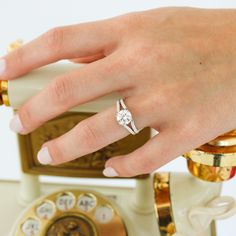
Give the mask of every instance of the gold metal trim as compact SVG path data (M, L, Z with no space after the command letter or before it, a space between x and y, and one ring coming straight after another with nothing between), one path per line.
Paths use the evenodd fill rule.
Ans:
M173 213L172 209L170 191L170 174L168 173L155 173L153 183L154 187L155 201L155 205L157 221L159 228L161 236L170 236L176 233L176 227L174 221Z
M3 105L10 106L9 98L8 93L8 81L4 80L3 80L1 81L0 82L0 105L5 104Z
M188 158L197 163L214 167L232 167L236 166L236 153L209 153L204 151L198 150L193 150L189 152L185 154L184 153L184 157Z
M183 155L187 160L188 169L192 175L203 180L213 182L220 182L228 180L235 176L236 172L236 129L229 132L219 136L213 140Z
M210 166L195 162L190 159L188 159L187 162L188 169L191 174L196 177L201 179L202 180L212 182L221 182L229 180L235 176L236 172L236 167L218 167Z
M60 216L55 218L48 223L48 227L44 227L46 228L42 231L42 236L46 236L51 226L57 221L63 218L68 217L77 217L82 219L86 221L92 229L93 233L93 236L101 236L98 232L94 223L92 220L82 213L77 213L79 214L73 213L66 213Z
M2 84L1 86L2 82L1 80L0 82L0 105L3 105L2 90Z
M216 221L213 221L211 224L211 235L213 236L217 236L217 232Z
M6 80L0 80L0 105L4 105L3 104L7 106L10 106L10 103L8 93L8 81ZM8 54L9 53L19 48L23 45L23 41L19 39L15 41L8 45L7 50Z
M176 233L176 228L173 215L173 211L172 207L170 191L170 173L155 173L154 175L154 179L153 183L154 185L155 203L156 215L160 233L161 236L171 236ZM216 225L214 220L211 225L211 236L216 236Z
M1 90L3 103L7 106L10 106L10 103L8 93L8 81L1 81Z
M220 136L215 139L207 143L210 145L220 147L225 147L232 146L236 145L236 137L232 136Z
M23 40L19 39L17 39L17 40L9 44L7 48L7 52L9 53L23 46Z

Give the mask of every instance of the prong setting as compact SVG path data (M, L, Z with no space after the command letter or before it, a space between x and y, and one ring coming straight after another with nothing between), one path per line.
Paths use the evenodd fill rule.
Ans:
M121 99L117 101L117 108L116 119L119 125L120 125L126 128L130 133L134 135L138 133L139 131L136 127L133 120L131 112L128 110L125 104L123 99Z

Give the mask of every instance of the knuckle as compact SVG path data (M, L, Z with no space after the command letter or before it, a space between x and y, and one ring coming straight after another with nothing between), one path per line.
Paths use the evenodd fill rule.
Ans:
M158 61L158 63L163 64L168 64L173 60L173 56L174 54L177 59L179 59L181 54L181 59L182 59L186 52L186 47L183 47L183 46L176 43L163 42L162 40L159 40L158 44L155 45L153 51L155 51L155 54L153 54L154 60Z
M200 132L198 132L202 130L202 121L197 119L193 119L188 121L184 124L183 124L181 128L179 129L178 134L181 138L188 140L188 142L190 142L194 140L196 140L197 136L199 136Z
M68 157L66 155L65 157L65 152L63 150L63 146L59 141L58 143L58 139L54 139L56 140L49 141L49 143L47 145L48 148L54 163L57 164L63 163L68 161Z
M142 28L143 23L143 19L144 17L142 13L138 12L133 12L125 14L118 16L112 19L113 26L115 25L116 32L120 33L118 34L123 36L121 37L125 40L128 36L129 37Z
M57 104L66 105L68 105L73 98L72 97L72 84L71 79L72 78L63 76L63 77L55 79L48 88L48 90L53 102Z
M202 126L202 120L200 119L195 118L194 120L190 121L189 122L187 126L187 127L188 132L192 132L190 133L194 132L195 133L199 131Z
M145 59L149 57L150 55L151 49L152 51L152 47L149 43L149 42L144 41L143 43L139 44L137 48L136 49L133 53L135 54L133 55L137 55L143 59Z
M80 139L82 142L83 148L86 150L91 151L95 151L99 148L101 139L99 138L97 133L93 127L95 127L87 121L85 122L83 122L79 123L78 127L79 131Z
M131 71L135 69L135 67L137 71L138 65L139 67L138 62L139 57L134 51L138 52L134 49L132 52L128 52L126 56L123 60L120 61L120 67L126 71Z
M62 47L64 35L64 31L63 27L58 27L56 28L50 29L50 30L46 32L43 36L43 40L47 49L49 50L48 52L54 55L59 53Z
M141 69L145 64L145 66L152 63L153 59L154 59L151 52L152 52L152 47L150 43L144 40L142 43L140 43L135 47L130 55L129 61L131 64L131 66L140 68Z
M14 54L14 61L18 61L16 62L20 64L23 62L24 56L24 52L23 48L19 48L13 52Z
M141 169L142 167L142 172L143 174L150 173L156 169L155 166L156 163L151 159L153 158L146 158L145 160L140 167Z
M139 174L143 174L150 173L156 169L155 166L156 164L154 160L152 159L154 158L146 158L144 156L142 161L137 161L137 160L132 163L132 166L135 167L134 170L136 172Z
M125 67L126 65L124 61L125 60L121 60L123 59L119 57L117 58L111 63L107 63L107 64L104 69L104 72L105 70L107 74L111 74L116 73L119 71L125 71L124 65Z
M139 28L141 23L142 23L143 19L143 14L139 12L130 12L132 13L128 13L123 15L119 17L121 25L122 25L124 29L130 30L130 28L131 26L133 30L135 26L136 27Z
M31 128L34 124L36 122L34 118L33 117L32 113L31 113L30 109L24 108L22 108L19 112L20 119L23 124L24 129L26 130L30 130Z
M130 73L142 71L143 73L143 67L151 64L153 59L152 53L150 53L152 50L151 45L146 41L145 41L141 43L140 42L133 45L129 48L126 48L121 54L121 56L118 56L113 62L106 66L107 71L111 72L111 73L115 71L116 72L124 71L128 73L130 72Z

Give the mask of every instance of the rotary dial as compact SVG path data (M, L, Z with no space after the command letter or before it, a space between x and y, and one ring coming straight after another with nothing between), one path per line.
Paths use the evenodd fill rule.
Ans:
M127 236L127 233L125 225L116 207L114 202L97 193L77 190L73 190L69 191L57 192L38 200L24 213L22 218L19 220L13 236L92 236L103 236L107 235L120 236Z

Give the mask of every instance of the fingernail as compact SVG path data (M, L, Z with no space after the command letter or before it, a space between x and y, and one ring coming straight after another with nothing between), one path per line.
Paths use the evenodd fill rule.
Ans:
M103 170L103 174L108 177L113 177L118 176L118 174L112 167L108 167Z
M0 59L0 75L4 73L6 68L6 63L4 59Z
M37 157L39 162L44 165L47 165L51 163L52 161L52 159L50 155L47 147L43 147L38 153Z
M10 124L10 129L14 132L19 133L23 132L23 128L24 129L21 121L19 117L19 115L16 115L11 119Z

